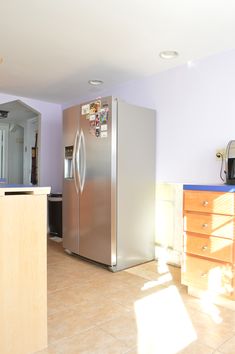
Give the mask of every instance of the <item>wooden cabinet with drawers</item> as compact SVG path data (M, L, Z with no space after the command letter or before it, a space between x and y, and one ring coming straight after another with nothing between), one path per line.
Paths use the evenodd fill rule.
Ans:
M182 284L200 290L206 290L233 300L235 300L235 206L235 193L226 191L200 190L189 190L184 190L184 236L183 247L184 247L181 278Z

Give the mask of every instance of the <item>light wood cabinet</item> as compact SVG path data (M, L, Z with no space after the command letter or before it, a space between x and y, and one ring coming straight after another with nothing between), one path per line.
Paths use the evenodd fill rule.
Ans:
M234 276L235 264L235 193L193 190L184 190L184 226L183 255L181 279L183 285L201 290L205 290L218 295L221 295L235 301L235 280Z
M46 258L47 236L47 195L50 189L46 188L1 188L0 189L0 353L9 354L29 354L41 350L47 346L47 279Z

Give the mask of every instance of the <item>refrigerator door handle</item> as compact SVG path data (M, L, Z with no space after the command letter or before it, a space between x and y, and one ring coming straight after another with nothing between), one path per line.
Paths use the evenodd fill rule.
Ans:
M81 134L80 134L82 145L82 167L83 165L82 177L81 186L80 184L81 193L82 193L84 188L86 175L86 152L85 137L83 132L81 129Z
M76 169L77 165L76 161L77 149L77 144L79 132L77 130L74 142L74 146L72 160L73 175L74 177L75 187L77 194L79 193L78 184L77 179L78 181L77 174L77 167Z

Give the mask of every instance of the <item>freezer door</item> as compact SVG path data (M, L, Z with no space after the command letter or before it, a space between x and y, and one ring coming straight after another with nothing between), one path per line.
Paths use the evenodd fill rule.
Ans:
M80 223L79 234L79 254L84 257L110 266L115 260L112 250L113 246L111 234L111 187L112 183L111 179L112 175L111 167L112 143L112 134L111 130L112 124L112 98L107 98L97 102L98 109L94 101L94 105L90 104L90 109L88 114L81 104L80 129L79 156L80 194L80 200L79 217ZM99 112L95 112L97 108Z
M68 250L77 254L79 253L79 199L78 178L77 171L75 167L76 148L78 144L78 132L79 114L80 110L78 105L64 110L63 115L63 145L64 167L63 192L63 201L62 205L63 211L63 247Z

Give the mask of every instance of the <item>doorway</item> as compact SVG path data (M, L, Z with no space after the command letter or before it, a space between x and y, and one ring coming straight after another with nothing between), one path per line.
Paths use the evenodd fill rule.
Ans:
M40 128L41 114L20 100L0 104L0 113L4 111L4 114L0 114L0 178L5 179L8 184L39 185L40 171L39 161L40 155Z

